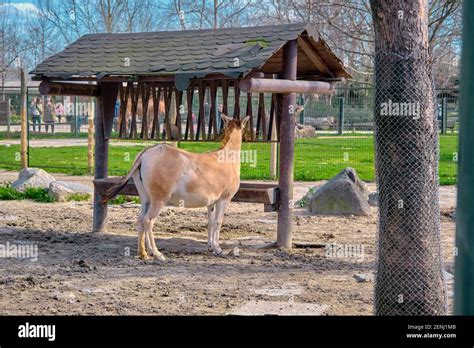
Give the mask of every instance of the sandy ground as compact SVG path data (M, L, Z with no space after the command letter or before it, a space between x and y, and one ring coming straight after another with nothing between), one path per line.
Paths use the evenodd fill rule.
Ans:
M294 219L294 241L322 246L331 243L364 246L363 258L328 258L323 247L294 248L292 252L260 247L276 238L276 213L264 213L261 205L232 203L225 218L221 234L221 244L226 255L222 257L214 257L206 251L207 222L205 209L192 209L167 208L162 212L154 228L158 246L168 259L165 263L152 260L144 261L135 258L136 246L136 218L140 207L134 204L109 207L108 233L91 233L92 202L38 203L27 201L0 201L0 244L38 245L38 260L7 258L0 259L0 315L26 315L30 314L57 315L117 315L121 314L168 315L227 314L231 313L250 314L262 313L344 315L371 315L373 311L373 282L369 278L373 274L377 209L373 207L371 217L345 217L311 216L303 209L297 209ZM442 238L447 271L453 272L454 221L448 216L454 205L455 187L441 187L442 221ZM91 177L55 175L61 179L91 184ZM295 196L299 199L313 183L296 183ZM11 181L16 178L17 172L0 172L0 181ZM368 275L368 282L357 282L354 277L355 273ZM235 256L232 251L237 247L240 251Z

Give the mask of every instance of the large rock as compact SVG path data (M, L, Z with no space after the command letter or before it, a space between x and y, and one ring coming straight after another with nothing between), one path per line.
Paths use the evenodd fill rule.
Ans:
M50 183L48 190L49 195L57 201L66 201L69 196L73 194L86 194L90 195L94 192L89 186L77 183L66 182L62 181L54 181Z
M48 189L51 182L55 181L55 178L42 169L34 168L26 168L20 171L18 179L12 183L12 187L21 192L25 191L28 188L41 188Z
M359 179L355 170L351 168L346 168L322 186L317 189L311 197L309 205L309 210L314 213L329 215L370 215L370 207L368 203L368 196L369 192L365 184Z

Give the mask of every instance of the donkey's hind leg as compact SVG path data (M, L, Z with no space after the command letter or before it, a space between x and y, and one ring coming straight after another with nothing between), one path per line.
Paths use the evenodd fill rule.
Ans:
M160 252L158 251L153 235L153 226L157 216L158 216L164 204L163 202L160 201L156 202L151 202L150 206L148 210L143 219L144 231L147 237L152 250L150 254L156 259L158 259L162 261L166 260L165 256Z
M150 244L144 230L143 218L149 209L150 205L150 198L144 187L140 177L139 170L132 175L136 187L140 197L141 205L141 209L138 218L138 254L139 258L144 259L148 259L150 258L148 254L151 250Z

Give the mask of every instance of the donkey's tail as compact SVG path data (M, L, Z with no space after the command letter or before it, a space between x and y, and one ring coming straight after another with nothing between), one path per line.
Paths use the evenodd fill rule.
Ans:
M115 197L120 191L127 183L134 173L140 168L142 161L142 155L143 155L145 151L149 149L149 147L140 152L135 159L135 160L130 171L127 175L122 177L119 182L110 188L102 195L101 199L101 203L105 203L109 200Z

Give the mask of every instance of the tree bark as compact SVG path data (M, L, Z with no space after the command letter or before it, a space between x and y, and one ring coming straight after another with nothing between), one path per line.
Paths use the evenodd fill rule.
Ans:
M440 238L440 219L438 189L438 132L432 71L432 60L429 49L428 26L428 0L371 0L371 5L375 35L375 78L376 90L374 115L375 120L376 175L379 195L378 257L375 290L375 311L377 315L446 315L446 296Z

